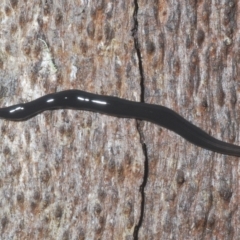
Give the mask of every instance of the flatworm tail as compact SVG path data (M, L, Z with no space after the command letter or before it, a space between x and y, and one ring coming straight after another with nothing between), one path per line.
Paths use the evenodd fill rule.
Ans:
M98 95L78 90L69 90L46 95L28 103L19 104L8 107L0 108L0 118L15 121L24 121L46 110L63 109L71 109L92 111L123 118L132 118L149 121L173 131L192 143L203 148L216 152L228 155L240 156L240 147L235 145L218 140L191 123L172 110L163 106L151 104L135 102L115 97Z

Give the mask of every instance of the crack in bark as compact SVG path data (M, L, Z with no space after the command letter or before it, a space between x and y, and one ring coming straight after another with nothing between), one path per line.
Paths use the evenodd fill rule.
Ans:
M141 226L143 221L144 211L145 198L145 194L144 190L147 182L148 176L148 160L147 149L146 144L141 141L143 152L145 157L144 168L144 172L143 181L141 185L140 186L139 190L141 194L142 199L141 204L141 211L138 223L135 227L134 230L133 236L134 240L138 240L138 236L139 230ZM137 123L137 128L139 132L140 136L141 134L139 128L139 123Z
M138 59L139 64L140 78L140 89L141 87L140 100L142 102L144 102L144 75L142 63L140 47L139 48L138 33L138 20L137 18L139 6L138 8L138 0L134 0L134 6L135 4L133 15L134 26L132 30L132 35L134 40L134 44Z
M143 221L144 212L145 196L145 192L144 192L148 177L148 160L147 147L143 140L143 134L141 130L140 123L140 121L137 121L137 125L136 125L140 138L140 142L142 146L143 153L145 157L144 168L144 172L142 184L140 186L139 190L141 194L142 201L141 202L141 211L138 223L134 228L133 237L134 240L138 240L138 233ZM141 56L141 53L139 45L138 36L138 18L137 20L139 7L138 4L138 0L134 0L134 9L133 16L134 26L132 30L132 35L134 40L134 44L138 59L139 68L140 76L140 87L141 91L140 96L140 101L144 103L144 74Z

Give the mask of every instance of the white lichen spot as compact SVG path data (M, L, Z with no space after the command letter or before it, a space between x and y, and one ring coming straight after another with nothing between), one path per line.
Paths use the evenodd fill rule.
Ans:
M98 44L97 49L99 53L99 55L103 55L104 50L105 52L106 47L105 47L103 42L102 41Z
M225 45L229 46L230 45L232 44L232 39L231 39L228 37L227 36L224 40Z
M39 38L39 39L44 45L43 51L42 54L43 58L42 61L42 66L45 71L50 71L50 74L55 74L57 71L57 69L53 61L52 55L48 47L47 43L43 40Z
M140 101L140 97L138 92L134 91L133 94L134 98L132 99L135 101Z
M110 1L107 5L107 7L105 11L106 14L111 13L113 8L113 5Z
M101 156L101 163L104 164L105 162L104 156Z
M71 81L76 80L76 75L78 70L76 66L72 65L71 67L70 80Z
M104 42L101 41L97 46L97 49L98 55L103 56L108 56L106 57L115 56L117 54L121 53L120 52L121 43L115 39L113 38L110 43L110 44L105 45Z
M115 60L116 58L116 63L118 66L122 66L122 63L119 57L120 56L116 56Z
M81 5L86 6L88 6L88 2L90 1L87 0L81 0Z

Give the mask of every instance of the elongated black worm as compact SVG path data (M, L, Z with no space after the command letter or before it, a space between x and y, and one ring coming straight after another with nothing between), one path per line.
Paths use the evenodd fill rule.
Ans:
M63 109L71 109L92 111L123 118L133 118L141 120L145 120L159 125L173 131L192 143L203 148L216 152L228 155L240 156L240 147L235 145L218 140L191 123L172 110L163 106L151 104L136 102L110 96L104 96L90 93L78 90L68 90L46 95L28 103L19 104L4 108L0 108L0 118L15 121L24 121L46 110Z

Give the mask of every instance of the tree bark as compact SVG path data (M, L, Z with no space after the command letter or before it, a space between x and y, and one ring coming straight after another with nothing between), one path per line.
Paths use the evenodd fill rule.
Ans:
M85 111L57 110L44 112L27 121L22 122L0 121L1 136L0 167L0 221L1 239L236 239L239 234L238 185L239 168L238 158L215 153L195 146L172 132L148 122L113 117ZM0 3L1 35L0 41L1 107L23 102L28 102L46 94L68 89L78 89L94 93L120 97L131 100L157 104L169 107L216 138L239 145L239 66L240 62L239 37L239 5L237 1L161 1L149 0L117 1L103 0L99 1L77 0L66 1L46 0L25 1L21 0L4 0Z

